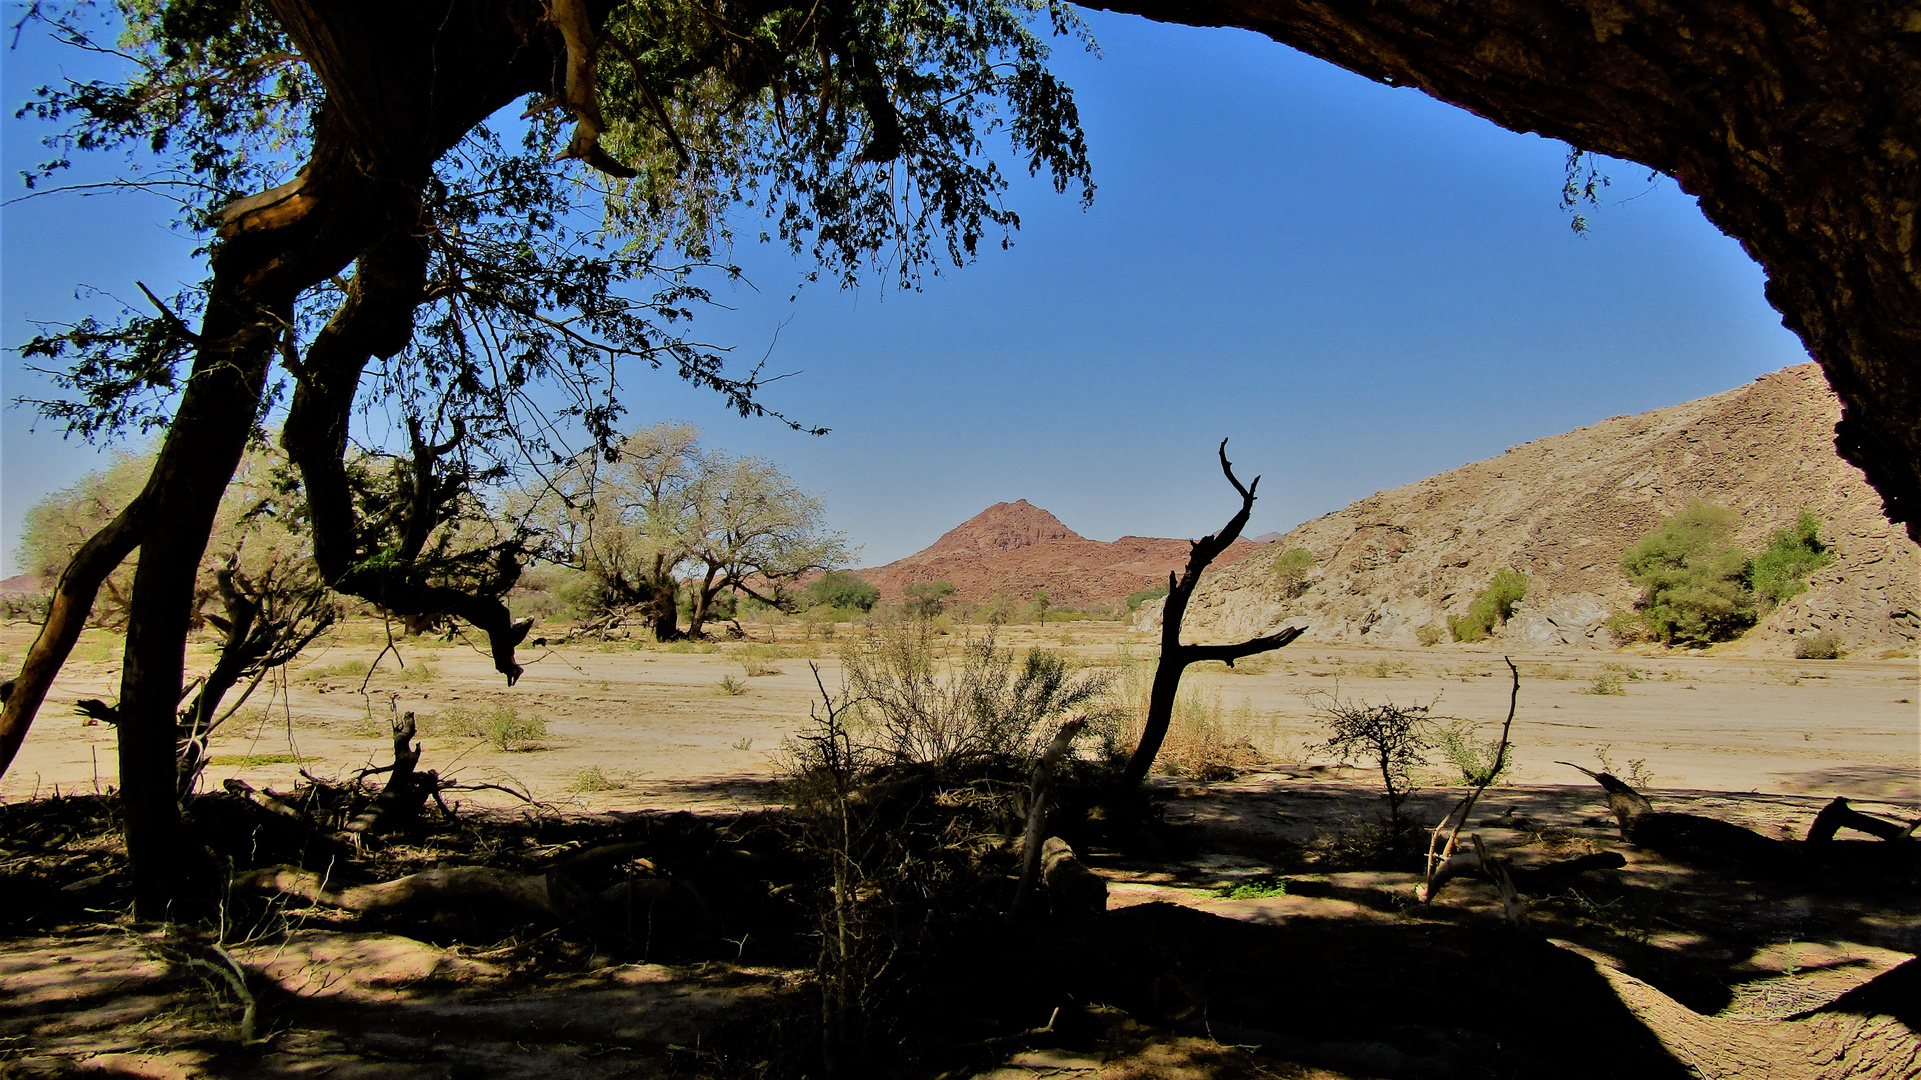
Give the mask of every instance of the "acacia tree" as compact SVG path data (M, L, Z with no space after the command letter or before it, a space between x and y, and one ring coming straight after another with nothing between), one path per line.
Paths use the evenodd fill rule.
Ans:
M557 425L569 421L603 446L613 439L619 361L672 366L748 413L762 412L753 375L730 379L718 355L674 331L702 295L688 275L724 246L733 207L770 214L778 237L848 281L877 265L911 286L938 255L962 264L986 234L1018 224L997 198L1006 185L982 140L1003 131L1032 170L1092 193L1072 96L1045 71L1046 46L1027 24L1041 11L1067 31L1066 10L1014 2L623 4L577 0L459 0L432 8L297 0L121 0L117 32L47 3L30 11L69 43L126 57L129 78L46 88L29 109L71 123L43 177L56 174L70 152L139 145L172 166L192 225L209 230L208 278L200 288L112 326L90 320L29 345L63 372L69 395L44 407L82 434L105 435L145 422L166 430L141 493L78 550L55 589L46 626L6 691L0 745L17 746L88 614L101 581L137 548L119 703L119 763L138 911L155 916L189 894L198 864L182 837L172 763L192 585L221 496L277 385L292 386L280 440L300 471L316 567L327 584L401 614L446 613L465 619L490 637L496 669L515 679L514 648L527 631L498 599L515 580L527 538L511 534L479 550L445 550L428 541L462 511L455 490L488 480L510 460L561 462ZM371 519L347 456L356 403L373 397L405 439L391 490ZM525 138L513 148L484 126L491 115L523 98L532 103ZM573 395L558 418L536 409L529 386L556 379Z
M739 458L699 445L700 432L690 424L664 423L637 430L619 441L608 455L585 454L532 497L554 543L546 558L582 570L594 581L597 605L606 610L641 608L658 640L677 639L681 592L688 589L691 613L688 635L699 636L719 593L732 588L776 606L789 606L785 588L806 573L842 564L850 556L843 536L824 530L822 501L799 490L777 467L759 458Z
M699 636L717 595L730 588L776 607L792 608L791 586L808 573L846 565L853 555L842 534L825 530L823 501L800 490L784 473L764 459L712 455L695 500L697 529L690 555L701 575L691 583L693 607L689 634Z

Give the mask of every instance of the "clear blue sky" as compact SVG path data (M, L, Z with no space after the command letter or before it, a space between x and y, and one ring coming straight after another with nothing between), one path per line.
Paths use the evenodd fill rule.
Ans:
M1011 250L987 249L977 264L930 279L921 293L810 287L788 302L801 269L776 250L748 246L735 253L759 288L726 292L699 335L800 375L769 388L768 404L834 433L817 439L726 413L715 399L658 374L628 379L633 421L692 420L723 448L769 457L826 500L833 524L865 547L863 565L905 556L993 502L1028 498L1086 536L1195 536L1218 527L1235 506L1212 457L1224 435L1242 476L1265 475L1249 533L1283 529L1372 493L1594 421L1707 395L1807 358L1762 296L1762 273L1672 182L1621 162L1588 237L1574 236L1558 203L1565 146L1505 130L1411 90L1382 87L1243 31L1178 29L1096 12L1087 16L1105 55L1092 59L1060 43L1057 65L1077 91L1099 189L1092 210L1028 182L1009 195L1025 221ZM68 319L89 310L76 285L137 297L136 279L160 291L200 276L161 205L144 198L56 196L5 206L0 328L9 347L31 334L31 319ZM0 461L6 573L11 573L22 515L33 502L97 466L96 454L18 408L6 409ZM36 133L10 114L58 59L26 41L5 57L5 192L17 196ZM0 373L5 398L44 392L10 352Z

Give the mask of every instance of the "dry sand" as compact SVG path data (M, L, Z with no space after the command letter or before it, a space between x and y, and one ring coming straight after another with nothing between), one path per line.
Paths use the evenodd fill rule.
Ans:
M334 777L391 760L390 712L413 710L425 720L423 765L464 782L509 785L562 809L739 808L775 802L781 746L804 726L818 694L813 667L830 690L840 689L838 650L853 632L843 626L837 641L803 640L798 626L748 628L786 655L757 659L779 673L747 676L748 645L590 643L521 650L528 673L509 689L481 651L463 642L403 641L401 669L390 652L371 678L342 670L370 662L387 641L377 623L355 622L300 659L278 689L263 685L216 738L207 787L236 776L259 786L291 786L299 768ZM1652 789L1830 795L1875 801L1895 816L1913 816L1921 806L1921 673L1914 659L1809 661L1679 654L1652 656L1545 651L1514 657L1523 673L1515 731L1514 785L1587 785L1558 759L1598 768L1600 747L1618 773L1638 762ZM1435 704L1436 711L1476 721L1491 739L1507 707L1509 683L1501 655L1477 646L1447 645L1424 649L1335 648L1297 645L1228 670L1217 664L1190 668L1190 682L1232 715L1252 719L1243 730L1274 761L1295 767L1329 760L1311 745L1324 737L1306 696L1325 691L1351 699ZM66 703L115 696L120 642L111 632L87 632L0 789L0 799L110 786L116 773L113 728L85 724ZM1150 656L1154 640L1113 623L1081 623L1001 629L1002 645L1058 648L1089 664L1113 663L1122 644ZM546 734L528 748L503 752L481 740L437 732L433 720L451 710L504 707L545 720ZM0 652L10 666L24 652L36 628L18 621L0 629ZM582 773L594 770L618 788L580 791ZM483 791L460 796L477 804L510 805L509 795ZM1620 694L1592 693L1601 675L1620 683ZM190 659L207 663L211 646L200 645ZM724 678L746 686L738 695L722 690Z

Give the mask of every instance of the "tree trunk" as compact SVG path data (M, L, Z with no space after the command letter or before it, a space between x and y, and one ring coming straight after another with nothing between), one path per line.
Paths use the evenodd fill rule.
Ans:
M1178 580L1170 570L1169 592L1163 607L1162 644L1141 738L1121 778L1117 789L1123 793L1139 786L1150 770L1168 732L1183 670L1194 662L1220 660L1231 666L1236 659L1284 647L1304 632L1304 627L1283 629L1276 634L1232 645L1199 646L1182 644L1179 639L1185 610L1205 568L1237 539L1250 514L1260 477L1245 487L1235 478L1225 452L1226 438L1218 450L1223 473L1243 500L1240 509L1220 532L1191 543L1190 558Z
M0 739L16 745L67 650L100 579L136 544L142 548L134 582L119 706L121 779L137 915L164 918L177 901L187 899L190 870L174 788L176 717L195 579L219 502L257 417L266 372L300 293L342 270L377 238L414 225L407 212L436 161L476 124L520 94L552 82L553 59L547 35L523 36L505 6L478 2L411 14L361 5L320 5L284 0L274 8L329 91L318 115L309 163L293 181L227 207L212 260L213 277L193 368L136 514L125 514L84 548L57 602L65 604L45 648L35 648L21 694L9 693ZM359 372L331 387L350 401Z
M1515 131L1532 132L1649 166L1673 177L1767 271L1767 297L1821 365L1844 406L1835 446L1881 494L1888 516L1921 542L1921 274L1914 257L1921 188L1921 16L1911 6L1750 0L1709 4L1664 0L1461 0L1442 4L1374 0L1087 0L1086 5L1175 23L1246 28L1385 84L1414 87Z
M85 542L69 562L55 589L45 622L31 647L19 675L6 683L0 720L0 776L5 776L54 680L82 631L102 583L141 541L143 499L136 497L108 526Z

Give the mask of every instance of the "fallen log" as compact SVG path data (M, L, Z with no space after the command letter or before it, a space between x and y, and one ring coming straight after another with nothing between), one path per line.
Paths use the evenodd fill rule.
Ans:
M1839 870L1877 873L1912 874L1920 860L1909 855L1921 847L1891 846L1884 842L1909 838L1915 826L1904 827L1854 811L1843 798L1832 801L1816 819L1805 843L1775 839L1732 823L1699 815L1654 811L1649 800L1617 777L1559 761L1586 774L1602 785L1625 841L1676 860L1733 864L1759 874L1777 875ZM1882 842L1855 842L1834 840L1834 832L1845 826L1880 837Z
M1085 723L1085 719L1077 717L1063 724L1036 765L1032 774L1028 802L1028 812L1023 839L1022 870L1015 897L1007 914L1008 922L1018 919L1042 870L1046 815L1054 771Z
M1106 881L1080 863L1071 846L1060 837L1049 837L1041 847L1041 880L1046 887L1052 911L1056 918L1071 919L1087 918L1105 912L1108 898Z
M1811 825L1806 840L1811 846L1832 842L1838 829L1847 828L1866 833L1883 840L1894 841L1911 839L1921 819L1906 826L1874 817L1853 809L1847 799L1838 796L1822 809Z
M1626 859L1617 852L1603 852L1580 856L1542 866L1526 868L1510 868L1509 872L1514 888L1521 893L1534 896L1545 896L1558 891L1583 873L1620 868L1626 865ZM1484 876L1478 849L1459 851L1438 867L1430 880L1418 887L1419 900L1430 902L1446 883L1465 874Z
M339 887L322 874L286 865L236 873L231 881L234 887L251 891L278 892L317 904L360 913L372 913L422 905L478 900L492 900L553 917L561 921L572 921L590 915L597 905L568 878L559 874L526 875L484 866L439 867L379 884Z

